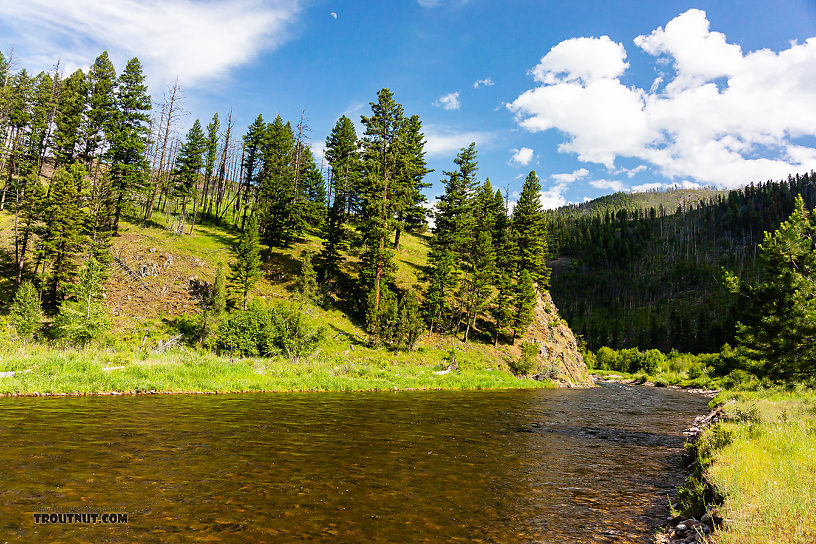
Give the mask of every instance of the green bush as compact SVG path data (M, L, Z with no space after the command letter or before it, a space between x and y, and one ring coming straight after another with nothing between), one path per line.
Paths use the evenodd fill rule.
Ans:
M326 329L317 326L298 306L290 303L281 303L272 307L254 301L245 311L234 312L221 321L214 342L214 347L217 352L246 356L270 356L280 354L295 362L314 352L323 340Z
M537 343L529 341L531 342L525 342L521 345L522 351L521 357L517 360L513 360L511 359L508 365L512 373L517 376L525 376L529 374L535 366L539 352L539 347Z

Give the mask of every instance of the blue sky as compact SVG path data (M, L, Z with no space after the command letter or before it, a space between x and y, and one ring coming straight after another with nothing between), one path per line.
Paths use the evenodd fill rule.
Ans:
M183 134L196 116L206 122L217 110L223 120L231 107L240 134L259 112L268 120L279 114L294 123L304 109L317 152L340 114L358 121L381 87L390 87L408 114L420 114L426 134L432 198L442 191L442 170L450 169L458 148L474 140L478 143L480 176L516 193L528 171L534 169L542 180L542 201L548 207L622 190L641 190L655 187L712 185L730 187L816 168L816 4L813 0L717 2L593 2L442 0L360 2L351 0L194 2L189 0L31 0L0 3L0 47L7 56L12 47L19 64L31 70L49 69L58 57L67 71L87 67L101 50L108 50L118 70L133 55L143 61L155 102L177 76L184 89L187 115L178 131Z

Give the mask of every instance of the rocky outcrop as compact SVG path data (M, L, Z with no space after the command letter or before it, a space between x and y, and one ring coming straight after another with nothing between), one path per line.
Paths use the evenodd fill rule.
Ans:
M549 379L569 387L593 387L593 382L582 356L578 350L577 345L573 332L561 318L548 291L539 293L533 321L524 337L524 342L535 341L539 347L537 362L533 374L540 379Z

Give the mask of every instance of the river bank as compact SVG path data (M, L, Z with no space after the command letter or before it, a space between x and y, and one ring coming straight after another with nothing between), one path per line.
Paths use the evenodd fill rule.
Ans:
M281 358L228 358L200 352L181 350L164 354L135 351L112 352L98 349L62 350L40 348L3 355L0 359L0 396L64 396L142 394L202 394L260 392L357 391L501 389L555 387L552 382L518 378L499 366L489 367L483 362L460 356L454 370L437 353L413 354L410 359L401 361L390 353L378 358L376 353L364 354L354 359L334 356L316 356L307 361L294 362Z
M679 492L676 513L656 539L657 544L704 542L712 544L756 544L765 543L808 544L816 541L816 513L812 508L816 495L816 393L802 387L792 390L769 390L742 392L723 391L712 402L714 408L707 416L699 417L687 431L693 460L691 475Z
M617 373L600 374L596 371L592 371L591 377L595 383L617 383L627 385L635 385L651 387L657 387L697 394L713 398L722 390L719 389L709 389L692 385L681 385L678 383L666 384L649 380L646 376Z

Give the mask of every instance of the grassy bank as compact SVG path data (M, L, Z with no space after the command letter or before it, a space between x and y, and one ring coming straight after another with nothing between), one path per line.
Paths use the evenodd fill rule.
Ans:
M201 352L182 350L164 354L140 351L110 351L98 349L74 350L58 350L35 346L4 354L0 360L0 372L14 372L13 376L0 377L0 394L64 394L126 392L216 392L271 391L369 391L423 389L485 389L546 387L553 384L515 377L505 370L487 366L486 362L458 354L459 370L441 374L433 374L448 366L443 350L429 350L401 358L399 353L384 353L358 348L354 357L323 355L296 363L280 358L227 358Z
M723 502L713 510L723 521L723 526L706 541L713 544L806 543L816 542L816 473L816 391L801 388L794 391L769 390L721 393L713 402L735 401L725 407L723 418L700 437L697 449L698 461L707 484Z

